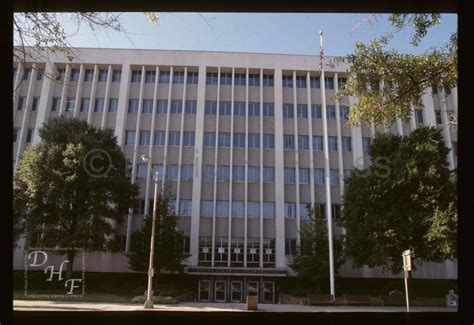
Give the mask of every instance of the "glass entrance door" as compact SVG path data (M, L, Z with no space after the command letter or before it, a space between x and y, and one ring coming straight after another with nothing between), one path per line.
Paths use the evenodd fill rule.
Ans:
M199 280L198 300L199 301L209 301L210 299L210 281L208 280Z
M256 295L258 298L258 289L259 285L258 281L247 281L247 295Z
M274 303L275 290L274 289L274 282L272 281L264 281L263 284L263 302L268 303Z
M221 280L217 280L214 282L215 286L215 292L214 298L215 296L215 302L225 302L226 300L226 281Z
M231 302L242 302L242 281L231 281Z

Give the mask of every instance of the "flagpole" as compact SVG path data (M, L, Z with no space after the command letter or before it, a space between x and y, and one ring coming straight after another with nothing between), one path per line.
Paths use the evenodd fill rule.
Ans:
M321 74L320 79L321 91L322 111L323 133L324 146L323 144L325 175L326 209L326 214L328 233L329 259L330 290L330 294L335 297L334 274L333 248L332 215L331 193L330 172L328 138L327 117L327 113L325 93L325 86L324 67L323 60L324 56L323 51L323 32L319 31L320 39L320 66Z

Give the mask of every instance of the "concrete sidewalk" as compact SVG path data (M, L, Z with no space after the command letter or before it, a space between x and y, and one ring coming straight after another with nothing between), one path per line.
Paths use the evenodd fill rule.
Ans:
M13 300L13 307L14 311L31 311L35 310L52 311L144 311L143 304L115 303L89 302L63 301L16 300ZM406 312L406 307L354 306L312 306L300 305L278 304L259 304L259 310L256 312L304 312L302 313L311 312ZM246 304L240 303L209 303L188 302L172 305L155 305L153 311L171 311L194 312L255 312L246 310ZM456 312L458 308L434 307L411 307L409 312Z

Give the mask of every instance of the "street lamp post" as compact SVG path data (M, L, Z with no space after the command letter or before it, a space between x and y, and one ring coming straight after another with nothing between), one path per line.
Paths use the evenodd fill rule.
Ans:
M152 284L154 273L153 263L154 255L155 228L156 218L157 199L158 187L159 173L160 172L156 171L154 176L154 199L153 204L152 225L149 262L148 275L147 298L145 302L144 309L153 309L153 299ZM141 157L145 163L150 164L151 160L149 156L143 154ZM151 167L153 172L153 167Z

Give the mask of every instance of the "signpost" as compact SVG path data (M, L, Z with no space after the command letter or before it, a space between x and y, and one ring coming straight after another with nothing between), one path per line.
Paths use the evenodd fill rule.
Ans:
M411 271L411 260L412 250L405 250L402 254L403 260L404 278L405 284L406 300L407 308L407 312L409 312L409 303L408 284L408 278Z

